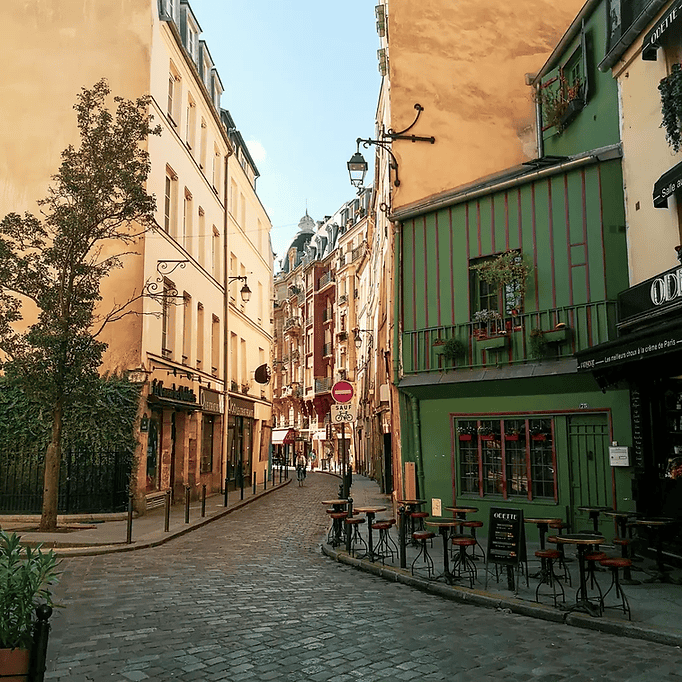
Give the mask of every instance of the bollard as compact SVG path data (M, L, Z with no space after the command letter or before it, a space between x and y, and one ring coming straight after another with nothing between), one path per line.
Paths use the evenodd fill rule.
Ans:
M344 523L345 527L346 539L346 551L350 556L351 550L351 528ZM353 500L350 496L348 499L347 512L347 517L352 519L353 515Z
M401 506L398 511L399 521L399 538L400 560L400 567L405 570L406 566L406 558L405 515L405 508Z
M201 518L205 517L206 513L206 491L207 487L206 484L202 484L202 489L201 510Z
M185 523L189 524L190 520L190 486L185 486Z
M36 612L37 620L33 627L33 645L29 665L29 672L28 679L34 682L43 682L46 668L46 659L50 626L48 621L54 611L49 605L43 604L36 608Z
M228 504L228 480L226 477L224 485L224 507L227 508Z
M169 531L170 521L171 496L171 489L166 490L165 507L165 512L164 531L167 532Z
M133 497L131 493L128 500L127 529L126 543L131 545L132 541L132 534L133 512Z

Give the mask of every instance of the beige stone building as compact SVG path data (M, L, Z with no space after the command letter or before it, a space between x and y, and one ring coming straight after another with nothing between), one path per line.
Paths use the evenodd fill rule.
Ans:
M209 493L221 491L227 478L229 487L264 480L270 440L271 392L257 368L269 362L271 338L272 256L269 235L271 224L255 190L258 171L229 112L220 107L224 86L201 32L200 23L186 0L103 0L85 5L75 0L43 0L39 2L3 4L0 17L12 35L4 46L9 58L0 106L4 126L0 132L0 213L36 211L36 200L43 196L64 148L78 139L72 106L78 91L106 77L113 95L132 98L151 93L151 111L163 134L147 141L152 165L147 190L157 198L156 228L142 236L123 267L103 283L103 311L147 291L134 314L107 328L108 351L101 371L124 373L142 384L137 480L138 506L143 509L143 494L171 488L177 500L187 485L195 497L205 484ZM246 284L251 293L248 302L239 294Z

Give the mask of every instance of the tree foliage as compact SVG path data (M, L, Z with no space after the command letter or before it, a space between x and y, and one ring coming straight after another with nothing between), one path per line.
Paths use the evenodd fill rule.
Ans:
M100 380L98 371L106 345L96 338L106 324L127 314L126 303L106 312L99 311L101 280L122 265L126 251L142 231L152 226L156 200L145 190L151 163L144 144L150 134L160 134L160 127L152 128L148 95L133 101L114 96L115 114L106 105L111 90L103 79L90 89L81 89L75 105L80 141L78 148L70 144L61 154L61 164L44 198L38 201L42 215L9 213L0 223L0 349L6 357L1 366L9 379L18 383L51 414L51 434L46 453L45 494L42 529L56 527L56 499L64 413L76 405L88 405ZM22 319L22 306L31 301L39 311L37 321L24 330L16 324Z

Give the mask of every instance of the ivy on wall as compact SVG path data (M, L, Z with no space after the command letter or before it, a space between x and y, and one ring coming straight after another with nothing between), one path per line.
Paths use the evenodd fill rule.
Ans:
M670 74L661 80L658 87L661 95L662 117L662 122L661 126L666 130L666 139L675 152L679 151L682 144L682 135L681 131L682 117L682 66L678 63L672 65Z

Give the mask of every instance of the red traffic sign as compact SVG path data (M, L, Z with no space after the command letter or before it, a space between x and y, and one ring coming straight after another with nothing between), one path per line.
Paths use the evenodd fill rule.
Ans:
M354 394L353 385L347 381L338 381L332 386L331 393L333 399L338 403L347 403L351 401Z

